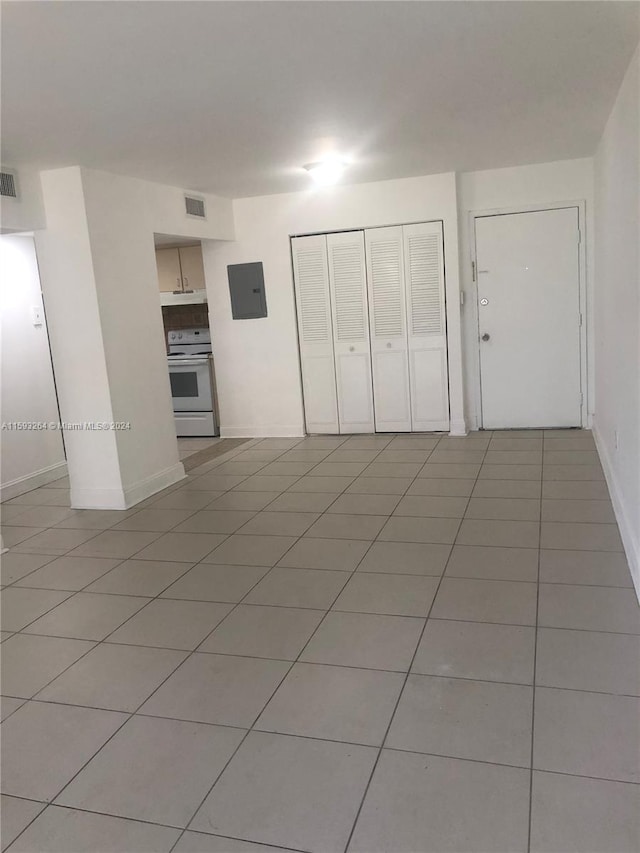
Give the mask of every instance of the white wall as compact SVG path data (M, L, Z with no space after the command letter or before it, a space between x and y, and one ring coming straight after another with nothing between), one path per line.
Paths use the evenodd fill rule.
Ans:
M289 236L293 235L434 220L444 220L451 419L452 431L464 432L458 266L458 232L455 174L446 174L236 200L234 206L236 241L228 244L203 242L203 248L222 429L225 436L302 435L304 424ZM232 321L226 267L230 264L263 261L268 315L264 319Z
M132 505L185 475L179 460L171 402L153 238L154 231L198 238L234 236L231 202L207 196L208 217L205 223L185 216L182 190L77 167L41 173L48 228L36 234L44 291L51 318L51 336L63 421L129 422L132 428L115 432L73 431L66 434L73 506L119 508Z
M59 419L46 325L33 326L33 308L42 309L40 282L33 238L26 236L2 236L0 240L0 318L2 394L0 404L2 422L57 423ZM1 500L7 499L63 476L66 469L61 433L55 429L20 431L4 429L0 436Z
M593 162L591 158L580 159L465 173L458 175L458 189L462 287L465 294L465 305L463 311L465 406L469 428L478 428L480 413L477 308L476 286L472 279L471 258L470 212L525 208L529 206L578 201L586 201L586 279L587 379L587 409L592 414L594 405L593 360L593 210Z
M2 233L26 232L45 227L45 217L39 172L31 168L20 167L11 170L16 172L16 180L18 195L16 199L5 197L0 197L0 225ZM9 164L3 164L4 168L9 168Z
M640 592L640 231L640 47L628 70L609 119L595 159L596 217L595 293L596 315L596 405L594 429L639 598Z

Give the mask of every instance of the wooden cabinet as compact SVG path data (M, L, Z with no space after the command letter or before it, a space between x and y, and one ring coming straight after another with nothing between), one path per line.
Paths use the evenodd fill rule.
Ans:
M160 292L168 293L205 290L205 280L201 248L200 245L176 248L162 248L156 249L156 259Z
M182 279L179 254L179 249L156 249L156 259L158 274L159 288L161 292L182 291Z
M183 247L178 250L182 275L183 290L200 290L205 289L205 279L202 255L202 251L200 246L194 246L192 247Z

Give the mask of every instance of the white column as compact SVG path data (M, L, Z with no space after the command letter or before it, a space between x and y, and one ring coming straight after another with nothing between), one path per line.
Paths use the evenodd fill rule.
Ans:
M130 424L123 430L67 427L64 431L73 507L124 509L185 476L178 456L165 355L152 231L140 193L140 183L102 173L71 167L41 173L47 228L35 234L62 420L67 424Z

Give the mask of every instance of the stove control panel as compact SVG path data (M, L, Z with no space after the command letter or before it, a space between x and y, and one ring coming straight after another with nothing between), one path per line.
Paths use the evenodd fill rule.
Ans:
M178 343L185 344L198 344L205 343L209 344L211 341L210 329L206 328L191 329L173 330L167 333L167 337L169 345Z

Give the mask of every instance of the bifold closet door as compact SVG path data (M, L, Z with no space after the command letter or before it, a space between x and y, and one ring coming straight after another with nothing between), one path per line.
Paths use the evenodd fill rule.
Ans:
M339 432L344 433L368 433L374 431L373 399L364 243L364 235L362 231L329 234L326 236L333 326L335 373L337 389Z
M449 430L449 409L442 223L436 222L294 238L292 245L306 423L309 433L415 432Z
M307 431L311 433L339 433L339 429L332 322L327 253L326 235L292 238L292 250L300 348L305 416Z
M409 432L412 427L406 320L404 263L403 258L403 228L399 226L365 230L371 350L375 421L376 430L382 432Z
M450 424L449 411L448 376L442 222L433 222L403 226L404 250L404 265L407 319L410 388L412 418L412 431L447 431Z

